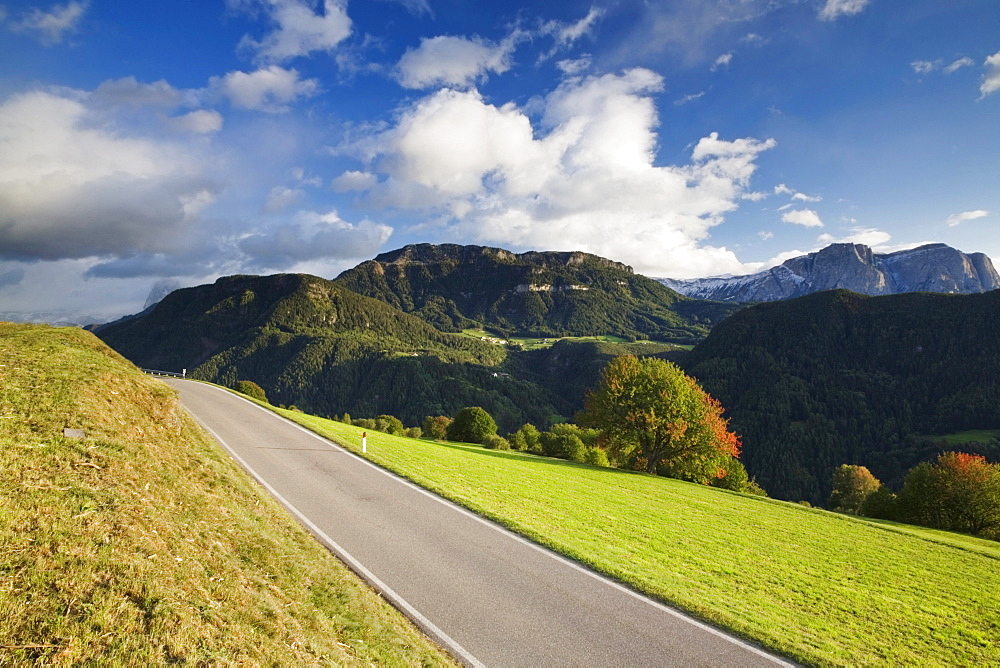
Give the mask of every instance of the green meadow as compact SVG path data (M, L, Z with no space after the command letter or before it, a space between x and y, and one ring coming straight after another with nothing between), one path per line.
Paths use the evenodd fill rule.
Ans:
M607 343L628 343L626 339L611 335L571 336L555 337L506 337L481 329L474 328L462 330L462 334L476 339L492 339L496 341L505 341L519 346L525 350L534 350L548 348L560 341ZM641 341L637 343L657 344L659 346L669 345L676 349L692 349L692 345L670 344L653 341Z
M972 442L987 443L996 439L1000 439L1000 430L969 430L950 434L938 436L931 436L926 438L947 443L952 446L960 446Z
M448 656L351 573L254 483L181 409L174 390L147 376L85 331L0 323L0 665L327 665L454 665Z
M1000 654L1000 544L972 537L850 517L789 503L743 495L674 480L461 444L416 440L369 432L367 458L518 532L670 604L802 662L817 665L998 665ZM287 411L278 412L359 453L360 428Z

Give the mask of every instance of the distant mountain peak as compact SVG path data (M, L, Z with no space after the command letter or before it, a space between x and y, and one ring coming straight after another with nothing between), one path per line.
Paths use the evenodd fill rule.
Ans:
M868 295L883 295L922 291L961 294L986 292L1000 287L1000 278L989 257L981 253L966 254L942 243L927 244L916 248L880 255L864 244L838 243L809 254L790 259L778 266L751 275L687 280L660 279L662 283L689 297L736 302L774 301L796 297L824 290L845 289Z

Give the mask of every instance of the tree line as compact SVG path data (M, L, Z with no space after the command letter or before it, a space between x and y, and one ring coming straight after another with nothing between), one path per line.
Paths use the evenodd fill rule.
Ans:
M489 449L519 451L598 466L640 471L752 494L767 494L750 476L740 461L740 441L728 428L721 405L673 363L666 360L625 355L614 359L605 369L597 386L588 393L584 408L577 416L577 423L556 423L544 431L529 422L504 436L499 435L497 421L481 406L463 407L453 415L427 415L420 426L406 427L401 419L384 414L374 418L352 418L347 412L335 419L355 426L401 436L480 444Z
M842 465L835 470L832 481L833 491L829 500L829 509L861 516L895 521L1000 540L1000 464L989 463L984 456L948 450L932 461L921 463L909 470L898 494L883 484L865 467L857 465Z

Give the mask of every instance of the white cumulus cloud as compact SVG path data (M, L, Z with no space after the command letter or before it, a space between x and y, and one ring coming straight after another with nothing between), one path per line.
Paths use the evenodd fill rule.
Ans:
M38 9L34 9L26 13L17 21L12 24L11 28L16 31L32 34L44 45L52 45L61 43L67 33L75 31L88 7L88 3L74 0L63 5L57 5L47 12Z
M723 67L728 67L732 61L734 54L733 52L728 52L719 56L718 56L710 68L713 72Z
M518 38L509 38L501 43L495 44L476 37L437 36L423 39L417 48L408 50L402 57L397 66L397 79L402 86L413 89L424 89L437 86L451 86L468 87L492 73L501 74L510 68L510 58Z
M219 112L212 110L196 110L186 114L168 119L168 123L173 130L180 132L185 132L197 134L209 134L217 132L221 130L223 125L223 117Z
M776 144L749 138L726 140L713 133L696 142L689 165L656 166L658 116L652 96L663 89L662 77L639 67L621 74L569 79L537 104L541 120L535 125L524 111L511 103L498 106L487 103L477 91L441 90L404 108L395 127L345 147L369 164L365 172L343 174L344 185L371 184L366 196L368 205L443 215L448 240L498 244L509 247L583 250L628 262L638 270L655 275L689 276L740 270L742 265L731 251L706 244L710 229L722 221L747 191L757 156Z
M809 209L796 210L788 211L782 215L782 221L788 223L809 227L823 227L824 225L817 212Z
M980 89L981 96L984 97L995 92L1000 89L1000 51L986 58L984 65L986 69Z
M311 54L317 51L330 52L351 34L352 23L347 14L347 0L324 0L322 14L314 11L312 2L303 2L299 0L259 0L277 27L258 41L246 35L240 45L255 51L258 62L276 63Z
M318 92L318 81L314 79L301 79L298 71L272 65L252 72L233 71L222 77L214 77L210 79L209 87L225 96L234 107L273 113L280 113L288 111L291 103L300 98L312 96Z
M331 186L334 191L339 192L365 191L374 187L377 183L378 179L376 175L371 173L352 170L332 179Z

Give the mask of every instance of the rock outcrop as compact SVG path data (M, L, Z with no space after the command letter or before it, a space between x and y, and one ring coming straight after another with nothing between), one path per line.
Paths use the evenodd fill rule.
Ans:
M868 246L857 244L834 244L817 252L791 259L776 267L752 275L685 280L660 279L665 285L689 297L734 302L760 302L787 299L825 290L844 289L867 295L883 295L922 291L961 294L981 293L1000 288L1000 278L989 257L981 253L966 254L944 244L931 244L908 250L887 254L876 254Z

